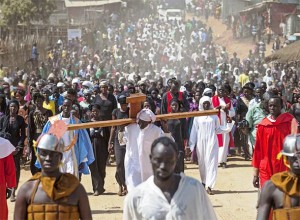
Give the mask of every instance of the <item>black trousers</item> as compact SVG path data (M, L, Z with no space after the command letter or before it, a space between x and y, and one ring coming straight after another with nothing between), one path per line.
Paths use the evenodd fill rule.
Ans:
M20 177L20 169L21 171L20 162L21 158L23 150L24 149L20 149L17 154L13 156L16 170L16 178L17 186L15 187L17 190L18 186Z
M100 137L98 138L93 138L91 139L93 146L95 161L89 165L90 171L91 171L92 183L93 189L95 193L96 189L98 191L104 191L104 187L106 174L106 164L108 157L109 153L108 152L108 141L105 139Z
M126 150L126 145L120 145L118 140L117 137L114 141L114 148L116 163L116 171L115 176L116 180L120 187L121 186L126 186L125 177L125 171L124 162Z

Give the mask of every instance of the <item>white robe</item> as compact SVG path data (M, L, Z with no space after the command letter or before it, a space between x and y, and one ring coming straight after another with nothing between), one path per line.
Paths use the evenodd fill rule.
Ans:
M147 180L153 173L153 172L150 160L151 146L154 140L162 136L167 136L172 139L170 133L163 133L162 129L153 124L149 124L145 129L141 130L138 124L132 124L125 127L124 137L124 141L126 144L126 150L124 162L125 170L125 178L127 187L129 191L141 183Z
M208 187L213 188L215 184L217 174L218 164L218 157L219 149L217 135L215 134L224 134L229 132L232 128L233 124L231 123L227 123L227 127L220 126L219 118L215 114L210 116L205 116L195 117L194 119L189 141L189 145L191 152L196 145L197 152L199 169L202 182Z
M78 164L75 153L74 147L73 146L70 150L63 152L63 156L62 161L63 166L60 167L60 171L63 173L69 173L75 175L78 179L79 177ZM63 134L62 138L65 146L69 146L71 143L71 139L74 137L70 135L74 134L69 131L67 131ZM62 119L68 126L70 123L70 118L62 118Z
M226 133L222 135L223 137L223 146L219 147L219 151L218 160L219 163L226 163L227 161L228 150L230 138L229 133ZM226 114L222 109L220 112L220 125L226 127L227 125L227 118ZM235 111L231 102L231 107L228 112L228 116L231 118L235 116ZM226 106L224 99L219 97L220 106Z
M145 182L141 184L128 194L124 202L123 220L215 220L217 219L211 203L204 188L198 180L188 177L181 173L181 179L177 189L170 203L168 201L160 189L155 185L153 175Z
M129 192L135 187L142 182L141 177L141 173L139 159L139 154L137 141L140 130L138 124L132 124L125 127L124 136L124 141L126 144L126 151L124 161L125 173L125 177L127 188Z
M140 131L138 138L139 160L140 161L141 175L142 182L146 181L149 177L153 175L153 172L151 163L150 158L151 150L151 146L154 140L162 136L164 136L164 133L161 128L160 128L153 124L149 124L147 127L141 130Z

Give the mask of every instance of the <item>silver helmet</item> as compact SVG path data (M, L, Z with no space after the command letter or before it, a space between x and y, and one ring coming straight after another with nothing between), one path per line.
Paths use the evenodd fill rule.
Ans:
M40 139L37 146L38 149L42 149L52 151L63 153L64 151L64 144L62 140L58 140L58 139L55 135L49 134L44 134Z
M281 151L282 155L288 156L291 157L295 156L296 153L300 152L300 134L296 134L298 135L289 135L285 137L283 146L283 150Z

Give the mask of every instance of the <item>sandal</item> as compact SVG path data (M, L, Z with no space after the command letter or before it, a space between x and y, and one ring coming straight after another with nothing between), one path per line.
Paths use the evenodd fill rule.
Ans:
M209 186L207 189L207 193L210 195L214 195L214 194Z

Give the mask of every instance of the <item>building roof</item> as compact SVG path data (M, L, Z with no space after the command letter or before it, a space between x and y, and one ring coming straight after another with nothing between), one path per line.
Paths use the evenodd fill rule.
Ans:
M74 0L65 0L65 5L67 8L74 7L85 7L96 6L100 6L110 4L117 3L121 3L121 0L92 0L88 1Z

